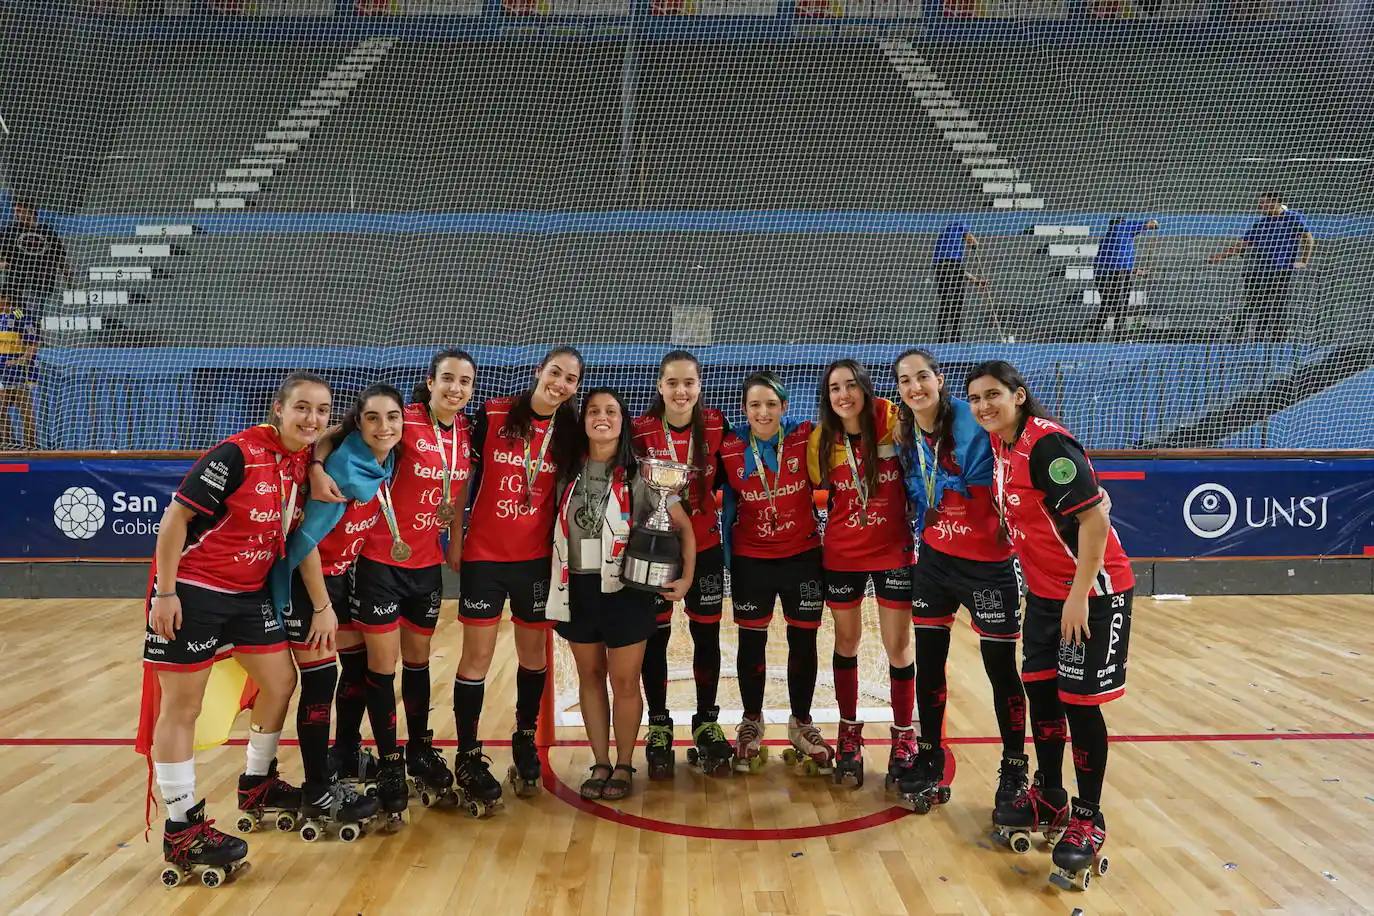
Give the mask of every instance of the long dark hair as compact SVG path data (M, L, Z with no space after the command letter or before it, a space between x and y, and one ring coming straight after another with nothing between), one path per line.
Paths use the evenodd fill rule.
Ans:
M275 411L277 405L285 405L297 387L306 384L316 384L324 387L332 395L332 388L326 379L319 375L308 371L296 371L285 377L279 385L274 395L272 403L268 408L266 422L280 432L280 423Z
M475 360L467 351L457 348L448 348L439 351L432 357L426 375L417 382L412 391L412 402L424 405L428 408L431 398L430 382L436 377L443 362L449 359L455 359L468 362L473 368L475 376L477 365Z
M692 409L689 438L691 455L697 460L707 460L707 447L703 407L699 388L698 398ZM706 483L706 474L695 476L689 492L684 492L684 509L692 515L694 505L705 505L707 496ZM691 363L697 372L699 383L702 373L701 364L695 355L686 350L676 349L665 354L660 361L658 379L661 380L668 365L674 362L683 361ZM661 393L656 390L646 415L662 420L666 412L666 404Z
M942 381L937 406L935 427L932 431L935 444L934 450L937 462L942 451L949 452L953 450L953 411L949 389L941 364L929 350L919 347L912 347L901 353L894 362L892 368L893 381L898 382L898 366L903 360L914 356L923 359L931 371L940 376ZM898 444L904 455L914 455L917 444L917 422L913 410L899 397L898 413L899 417Z
M832 362L822 373L818 391L818 411L821 421L821 441L820 457L822 482L829 476L833 448L841 443L846 435L843 422L830 403L829 388L831 375L838 369L847 368L852 372L865 397L865 402L860 414L860 453L864 467L863 472L865 488L870 495L877 492L879 475L876 424L874 415L876 398L870 374L863 364L854 359L844 358Z
M330 438L332 446L336 448L348 435L359 430L362 416L367 401L374 397L385 397L394 401L398 407L404 409L404 401L399 390L387 383L375 383L360 391L353 404L344 416L338 429Z
M966 377L966 386L979 378L986 376L991 377L1014 394L1018 388L1025 390L1027 399L1018 409L1018 425L1024 425L1027 418L1032 417L1055 421L1056 419L1035 397L1022 373L1012 364L1004 360L990 360L979 363L970 369Z
M561 471L577 464L586 434L578 427L578 412L573 403L574 398L569 398L556 408L555 415L554 439L550 446L549 452L553 464ZM517 397L508 414L501 434L511 438L526 438L531 436L534 413L532 405L532 397L536 381ZM585 361L581 353L573 346L558 346L546 353L537 366L536 373L540 371L554 358L568 354L577 360L579 368L579 380L585 368Z
M586 432L588 408L593 398L599 395L607 395L613 398L619 407L622 418L622 427L615 455L612 460L612 465L627 469L627 477L632 477L637 465L633 444L633 424L623 395L615 388L603 386L592 389L584 395L579 415L577 428L579 439L576 467L570 466L570 470L567 474L568 479L575 477L586 457L589 447L589 442Z

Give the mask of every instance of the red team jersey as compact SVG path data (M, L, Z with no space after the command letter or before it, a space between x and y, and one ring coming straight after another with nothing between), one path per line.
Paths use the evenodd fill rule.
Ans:
M1014 443L1008 445L995 435L991 438L996 460L994 485L997 501L1003 506L1012 545L1021 560L1029 591L1041 599L1066 600L1077 569L1078 513L1100 503L1103 497L1094 468L1078 442L1059 423L1031 417ZM1091 594L1095 596L1125 592L1135 584L1132 568L1113 527L1109 530L1102 568L1098 573Z
M717 459L727 432L723 415L713 408L702 408L705 434L705 455L690 452L691 428L680 430L667 426L661 418L644 415L633 420L633 444L637 455L691 464L701 470L701 476L695 477L683 494L684 508L688 508L694 531L698 553L720 545L721 536L715 496Z
M507 434L506 422L516 397L498 397L486 401L479 416L474 447L482 468L469 520L468 536L464 548L464 559L478 561L520 562L551 557L553 528L557 509L556 479L557 469L548 450L543 449L551 419L533 418L529 455L532 463L544 450L527 502L525 440Z
M945 554L965 559L983 562L1004 562L1012 556L1011 546L1003 538L992 486L970 486L968 497L949 488L944 491L934 517L928 518L922 532L922 542ZM951 449L940 457L941 466L951 474L959 476L962 472ZM936 451L933 437L926 436L927 443Z
M435 424L426 405L412 404L405 408L402 439L397 452L397 468L390 488L400 536L412 550L411 558L400 563L391 558L392 537L387 525L373 522L361 553L370 560L392 566L414 569L428 568L445 561L439 535L445 528L436 515L443 496L443 477L446 459L452 464L456 452L456 463L452 468L451 499L459 499L471 472L472 451L468 418L458 413L451 428L438 427L439 435L436 443ZM321 544L321 561L327 561ZM339 532L342 522L331 535Z
M226 440L202 456L184 478L173 499L197 514L188 527L187 540L178 566L177 581L218 592L247 593L265 588L269 571L282 552L286 536L300 518L311 448L295 453L286 452L275 429L267 425L250 428ZM292 517L287 527L282 525L283 510L289 505Z
M830 490L829 507L823 542L823 567L838 572L874 572L900 568L911 564L913 547L906 509L907 501L905 485L893 437L896 421L896 408L890 401L875 397L873 406L878 443L879 474L877 490L868 496L865 525L860 522L861 502L855 479L842 444L831 443L830 467L825 480L820 479L821 429L818 425L811 434L807 455L810 479L817 488ZM853 442L852 450L861 479L865 469L860 446Z
M719 451L726 484L736 493L736 516L732 533L732 553L750 558L777 559L791 557L821 545L812 488L807 469L807 448L813 425L804 421L790 434L784 437L780 451L777 475L765 469L773 496L771 504L757 470L747 474L748 458L752 452L749 441L732 433L727 436ZM776 519L771 519L769 509L776 507Z
M345 574L362 551L370 532L381 520L380 506L375 497L367 502L350 500L340 521L317 545L324 576L331 577Z

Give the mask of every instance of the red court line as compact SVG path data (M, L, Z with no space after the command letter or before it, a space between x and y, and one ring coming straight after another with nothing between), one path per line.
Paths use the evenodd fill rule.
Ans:
M1097 473L1099 480L1146 480L1146 472L1142 471L1112 471L1102 470Z
M25 473L29 472L30 468L28 464L10 464L0 463L0 473Z
M1278 741L1374 741L1374 732L1264 732L1260 733L1127 734L1109 736L1112 743L1200 743ZM54 737L50 738L0 737L0 747L133 747L134 738L96 737ZM1002 739L998 736L946 737L946 745L1000 744ZM558 740L554 746L583 748L590 745L586 740ZM482 742L486 747L510 747L510 739L496 739ZM885 746L891 744L887 738L865 739L865 746ZM763 744L779 747L790 746L786 739L769 739ZM454 739L440 739L433 742L437 747L456 747ZM225 743L230 746L245 746L246 739L234 738ZM282 739L282 746L297 746L296 739ZM685 742L679 741L677 746L686 746Z

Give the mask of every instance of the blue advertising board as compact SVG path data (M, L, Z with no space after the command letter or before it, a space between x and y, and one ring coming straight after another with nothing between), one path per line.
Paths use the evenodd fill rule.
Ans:
M1185 459L1144 457L1139 459L1100 459L1095 463L1112 498L1112 518L1127 552L1135 559L1374 556L1374 458L1294 459L1243 458ZM0 536L0 560L55 559L146 558L152 554L160 519L173 491L191 465L190 460L36 458L28 461L0 460L0 506L4 507Z

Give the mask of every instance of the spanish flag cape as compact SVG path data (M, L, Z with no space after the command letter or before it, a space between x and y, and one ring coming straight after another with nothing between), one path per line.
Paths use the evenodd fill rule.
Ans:
M879 458L895 456L895 434L898 418L898 409L891 401L877 396L871 400ZM822 456L825 445L822 441L822 426L817 422L808 443L808 471L813 485L823 489L830 486L829 482L822 473ZM837 438L828 444L830 452L827 469L847 467L847 459L843 441Z
M241 711L252 707L259 690L242 666L231 656L232 648L227 648L214 657L195 731L194 749L203 750L223 744L228 740L234 721ZM161 699L161 694L156 667L145 660L144 665L141 703L135 750L148 760L148 793L145 814L149 825L157 803L152 791L153 769L151 750ZM287 451L274 427L264 424L252 427L226 439L246 450L250 445L262 448L295 465L304 465L313 451L308 448L295 453ZM155 556L150 570L145 597L145 627L150 613L152 596L157 576ZM302 476L301 469L293 468L293 480Z

